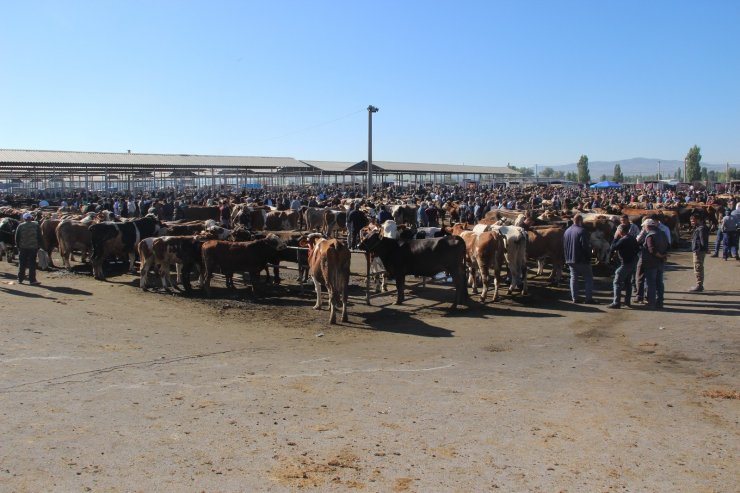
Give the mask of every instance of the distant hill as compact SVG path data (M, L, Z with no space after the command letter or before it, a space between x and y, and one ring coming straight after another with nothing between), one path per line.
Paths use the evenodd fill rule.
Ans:
M619 163L623 174L626 176L646 175L655 175L658 171L658 161L661 161L661 173L665 176L673 176L674 172L680 167L683 171L684 160L676 160L652 158L642 158L638 157L634 158L611 161L589 161L589 169L592 179L597 179L603 174L611 177L615 164ZM563 165L549 166L556 171L562 171L565 173L577 170L577 163ZM702 162L701 165L709 170L721 171L725 170L725 164L714 164ZM545 166L540 166L540 172Z

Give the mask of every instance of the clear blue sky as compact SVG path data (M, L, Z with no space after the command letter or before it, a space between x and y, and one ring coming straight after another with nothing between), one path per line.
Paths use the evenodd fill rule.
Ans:
M374 121L374 160L497 165L567 164L586 153L592 161L646 157L681 160L692 145L701 145L704 163L740 163L740 1L446 1L176 1L68 1L0 0L0 148L203 154L285 156L311 160L358 161L367 158L367 105L379 106Z

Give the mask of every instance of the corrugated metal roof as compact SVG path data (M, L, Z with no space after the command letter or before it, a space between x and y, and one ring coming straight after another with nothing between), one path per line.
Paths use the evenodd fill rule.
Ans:
M357 162L346 162L324 161L311 161L301 160L300 162L304 163L313 168L326 172L346 172L349 168L358 164Z
M287 166L304 168L309 169L308 165L289 157L228 156L123 153L27 150L0 149L0 163L71 164L87 164L94 165L127 166L157 165L166 166L200 166L226 168L232 167L247 168L282 168Z
M520 173L507 167L489 166L478 166L447 164L419 163L377 161L373 160L373 167L380 171L412 173L442 173L465 174L481 174L512 175L519 175ZM354 171L367 166L366 160L354 166Z

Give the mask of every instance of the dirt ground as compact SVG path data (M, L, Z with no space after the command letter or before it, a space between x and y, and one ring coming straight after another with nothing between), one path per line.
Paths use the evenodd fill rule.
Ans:
M392 306L391 295L377 297L366 307L359 286L354 289L348 324L329 327L327 311L312 311L313 294L280 288L255 301L241 287L235 298L223 288L215 291L221 299L208 300L137 289L138 278L125 273L98 283L87 274L58 271L39 274L42 286L17 285L14 266L0 262L0 433L0 491L34 492L273 491L543 491L653 491L738 492L740 307L739 262L707 258L706 293L688 294L693 278L688 252L672 254L664 311L607 310L609 278L598 278L600 306L571 305L564 285L556 290L534 280L529 297L504 295L500 303L472 304L450 315L447 310L452 294L449 287L414 286L404 307Z

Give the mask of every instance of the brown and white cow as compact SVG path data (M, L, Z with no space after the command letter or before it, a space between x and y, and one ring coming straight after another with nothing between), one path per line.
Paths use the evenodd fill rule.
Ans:
M176 266L177 283L181 283L186 293L191 293L190 275L195 266L201 275L199 285L203 284L201 263L202 259L201 250L204 241L201 236L164 236L162 237L151 237L143 240L139 243L138 250L140 258L140 287L144 290L148 288L147 275L154 266L161 278L163 288L174 287L170 276L171 266Z
M506 252L505 256L511 278L511 283L508 290L509 295L513 292L514 288L521 286L523 295L528 295L527 278L527 246L528 236L522 227L514 226L510 226L488 225L479 223L473 229L474 232L479 233L487 231L496 231L503 235Z
M494 288L493 301L497 301L500 281L500 274L504 261L505 253L504 237L497 231L488 231L480 233L475 233L471 231L462 231L460 236L466 243L466 261L469 271L468 285L472 286L474 295L478 293L477 284L477 274L480 274L482 285L481 302L485 302L488 290L490 277L490 269L494 270Z
M346 323L348 319L347 310L347 302L350 271L351 254L346 244L336 239L326 239L319 233L311 233L306 239L304 244L308 246L309 250L308 256L309 272L313 280L316 292L316 303L313 308L320 311L322 303L322 284L326 286L330 310L330 324L336 324L336 311L341 303L342 308L341 321Z

